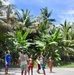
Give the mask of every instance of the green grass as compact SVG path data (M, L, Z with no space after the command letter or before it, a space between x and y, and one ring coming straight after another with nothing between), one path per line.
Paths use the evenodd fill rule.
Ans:
M74 62L68 62L68 63L61 66L57 66L59 67L66 68L74 68Z
M54 67L66 68L74 68L74 62L61 62L57 63L57 66Z

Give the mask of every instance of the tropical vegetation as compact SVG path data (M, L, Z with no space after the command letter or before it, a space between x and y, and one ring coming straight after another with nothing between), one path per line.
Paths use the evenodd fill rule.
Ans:
M54 25L54 22L57 20L50 18L50 17L52 13L52 11L49 12L47 8L47 7L40 9L41 11L40 16L35 16L31 15L29 10L27 9L25 10L21 9L21 13L17 10L15 10L15 5L10 5L12 4L6 5L4 5L2 1L3 0L1 0L0 3L0 11L1 9L0 14L0 62L3 62L4 56L6 52L8 49L11 50L12 60L12 64L17 63L18 55L19 57L19 51L20 53L22 49L26 49L28 54L28 55L33 54L34 58L35 59L36 59L38 55L42 52L44 52L46 56L47 60L49 56L52 56L55 61L55 62L62 61L73 61L74 57L74 30L73 32L74 27L74 23L70 23L70 22L68 23L65 19L64 23L60 24L58 25L60 26ZM3 1L7 2L8 1L4 0ZM56 64L59 65L59 63Z

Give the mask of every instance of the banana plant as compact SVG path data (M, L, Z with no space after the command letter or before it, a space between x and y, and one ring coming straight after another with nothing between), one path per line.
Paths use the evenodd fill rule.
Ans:
M50 55L54 57L53 58L57 61L60 60L59 48L57 47L59 47L59 43L61 43L62 39L59 28L58 30L55 31L55 32L51 37L49 41L49 46L51 50L51 51ZM55 56L56 56L56 57L55 58Z
M20 49L21 48L29 48L27 47L31 44L28 42L27 43L27 39L26 39L30 31L31 30L27 30L23 35L21 31L16 31L15 34L16 35L13 42L16 48L16 50Z
M46 57L51 56L57 61L61 59L60 56L58 47L60 46L58 46L59 44L62 40L62 38L60 34L60 30L58 30L60 29L56 30L54 34L50 35L49 34L45 34L38 40L36 40L36 42L37 46L41 46L43 50L41 50L46 52ZM56 56L56 57L55 58L55 56Z

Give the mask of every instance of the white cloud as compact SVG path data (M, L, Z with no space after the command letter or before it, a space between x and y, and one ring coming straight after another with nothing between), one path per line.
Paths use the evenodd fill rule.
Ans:
M74 10L70 10L65 14L73 15L74 14Z
M63 23L66 19L67 21L68 22L74 22L74 10L69 10L64 12L60 15L61 23Z
M56 21L58 21L58 23L61 23L64 22L66 19L68 22L73 22L74 21L74 10L73 9L74 9L74 0L8 0L11 4L14 4L17 5L19 7L24 9L26 9L26 8L30 9L34 13L33 15L35 14L39 14L40 10L38 10L39 8L43 8L47 6L48 7L48 10L53 10L54 12L53 13L54 13L54 15L52 14L56 18ZM21 14L21 11L19 10ZM37 12L35 12L36 10ZM19 8L18 8L19 9ZM38 8L38 9L37 8Z

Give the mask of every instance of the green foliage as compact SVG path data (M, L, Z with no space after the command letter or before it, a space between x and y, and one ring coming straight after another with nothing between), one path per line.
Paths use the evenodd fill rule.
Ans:
M30 16L30 11L28 10L24 11L22 8L21 12L22 10L22 14L21 15L18 11L16 12L15 10L15 16L10 18L10 20L6 21L8 20L2 21L4 20L0 20L0 36L1 34L0 39L0 51L4 50L3 51L3 53L6 52L7 49L10 49L13 56L15 58L14 61L16 61L18 57L19 53L19 50L20 52L22 48L26 48L29 55L33 54L35 59L38 57L41 52L45 52L46 53L46 57L52 56L56 63L57 62L62 59L61 58L61 57L66 55L69 60L70 56L74 56L74 34L73 30L74 28L72 28L72 27L74 24L71 26L69 22L68 24L65 20L64 24L59 25L62 27L56 27L52 22L56 21L54 20L56 19L51 19L50 17L52 13L52 11L49 12L47 8L47 7L41 9L41 13L38 19L39 19L38 21L39 23L38 28L35 28L34 22L31 17L33 16L31 14ZM60 63L57 64L60 65ZM11 33L12 35L9 34ZM11 12L10 14L12 14ZM12 12L12 9L11 10Z
M30 45L29 44L26 39L30 31L31 30L27 30L23 35L21 31L16 31L16 40L14 37L14 44L17 49L22 48L26 48Z

